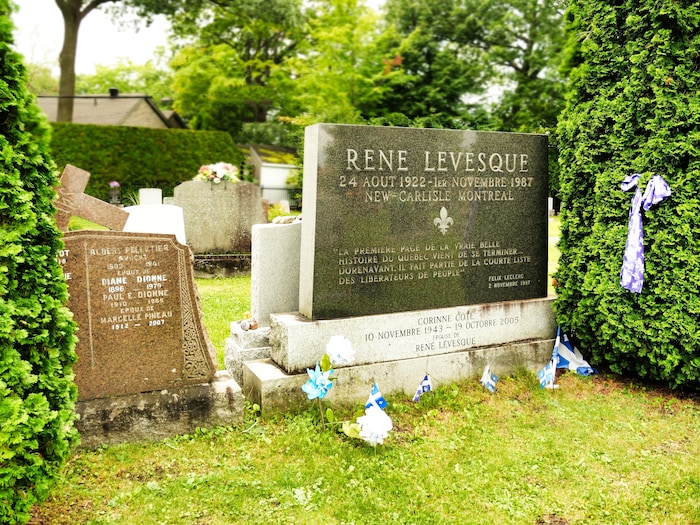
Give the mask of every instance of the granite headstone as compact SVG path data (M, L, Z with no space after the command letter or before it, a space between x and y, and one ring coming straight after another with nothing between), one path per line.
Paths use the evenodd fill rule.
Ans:
M59 256L68 285L70 297L68 307L73 313L78 325L77 363L74 368L80 400L85 400L166 389L182 385L205 383L211 380L216 372L216 354L202 323L199 299L193 278L191 250L178 242L174 235L83 230L64 233L64 249Z
M547 297L547 136L530 134L319 124L306 128L300 282L300 312L310 319L328 319Z
M260 186L247 182L222 182L217 184L204 181L186 181L175 187L172 204L181 207L183 211L187 243L195 254L222 253L249 253L251 249L252 225L267 223L263 205Z

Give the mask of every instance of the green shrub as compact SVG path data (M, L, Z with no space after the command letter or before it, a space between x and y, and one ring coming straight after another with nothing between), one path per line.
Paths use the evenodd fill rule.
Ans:
M40 116L36 101L26 89L27 77L19 56L11 49L12 35L11 11L8 0L0 0L0 153L2 165L0 176L0 523L22 523L28 520L30 506L46 497L50 485L77 438L73 425L76 388L72 380L72 366L75 361L75 326L66 307L67 288L57 257L62 246L60 234L55 223L53 201L57 182L55 166L47 155L50 127Z
M559 323L574 332L595 363L608 364L613 371L663 381L674 387L698 388L700 384L700 295L697 284L700 273L700 223L698 190L700 185L700 105L697 88L700 83L700 3L670 0L624 1L571 0L567 20L572 43L569 48L570 92L559 126L562 200L563 204L556 312ZM645 279L641 295L625 290L619 285L632 192L622 193L620 186L625 176L641 172L640 188L643 192L652 174L660 174L672 188L673 196L643 213L646 264Z
M120 182L122 195L136 194L140 188L161 188L164 196L172 196L174 187L183 182L192 179L197 173L201 165L223 161L241 166L244 160L242 151L235 145L229 133L217 131L198 131L175 129L160 129L122 126L103 126L67 123L53 123L51 146L52 157L61 169L68 163L87 171L92 175L85 192L102 200L109 200L109 181Z

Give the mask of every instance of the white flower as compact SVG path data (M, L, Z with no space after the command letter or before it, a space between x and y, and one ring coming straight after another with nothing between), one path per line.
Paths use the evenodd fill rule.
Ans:
M389 431L393 428L392 420L382 409L375 405L370 405L365 411L365 416L357 417L357 423L360 427L360 437L372 445L382 444L384 439L388 436Z
M331 337L326 347L326 353L329 357L333 365L343 365L352 363L355 359L355 352L350 341L342 335L336 335Z
M226 162L218 162L218 163L206 165L202 165L194 179L195 180L209 181L215 183L219 183L222 181L232 181L236 182L240 180L238 176L238 167Z

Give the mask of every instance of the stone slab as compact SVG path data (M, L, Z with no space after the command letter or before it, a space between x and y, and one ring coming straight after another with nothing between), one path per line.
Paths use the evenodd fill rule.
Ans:
M131 206L123 208L129 215L127 220L123 227L123 231L129 232L150 233L162 233L175 235L177 240L181 244L186 244L186 238L183 211L180 207L171 205L161 204L149 204L145 205Z
M321 359L328 341L333 335L342 335L349 339L356 352L356 361L358 365L452 353L474 348L553 338L556 333L556 321L551 306L552 298L496 303L358 317L313 321L296 312L272 314L269 338L271 349L270 357L287 373L296 373L312 367Z
M405 393L411 399L425 374L429 373L434 387L469 379L479 380L487 363L500 378L523 368L537 373L551 358L554 339L537 340L504 345L471 349L454 353L414 358L381 363L358 365L339 369L333 387L325 399L331 402L350 403L362 403L367 400L372 386L375 381L384 395ZM307 373L288 374L269 359L244 362L243 392L247 400L260 406L264 417L307 408L310 402L300 388L308 379Z
M226 371L218 371L210 382L191 385L183 385L165 390L82 401L78 402L76 408L79 418L75 425L81 435L81 447L90 448L127 442L152 441L193 432L197 428L211 428L215 426L240 424L243 420L244 400L241 388Z
M84 230L66 233L63 239L65 247L59 256L67 282L70 296L68 305L78 325L77 363L74 368L80 400L108 397L173 388L180 385L207 383L216 372L216 353L202 322L200 302L193 277L191 252L187 246L179 244L173 235L150 234Z
M529 134L318 124L306 128L305 144L300 292L300 313L311 319L327 319L546 297L547 291L547 136Z
M230 336L225 342L224 361L225 367L236 381L241 385L243 380L243 372L244 362L269 358L270 354L269 337L269 327L260 327L254 330L243 331L238 322L232 322Z
M271 313L297 311L299 307L299 281L301 234L301 222L287 224L276 224L254 225L252 229L251 278L251 308L253 316L261 326L269 326Z

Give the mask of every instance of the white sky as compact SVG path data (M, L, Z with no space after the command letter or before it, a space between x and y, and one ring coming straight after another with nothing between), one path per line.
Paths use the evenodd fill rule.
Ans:
M154 58L154 53L157 47L166 45L168 25L162 17L148 28L141 22L137 33L132 29L121 28L100 10L94 10L85 17L80 26L76 62L76 74L93 74L97 65L115 65L121 58L130 60L135 64L140 65ZM58 74L58 56L62 45L63 35L63 18L54 0L14 0L19 6L19 11L14 14L13 20L15 27L15 49L25 57L25 61L45 65Z

